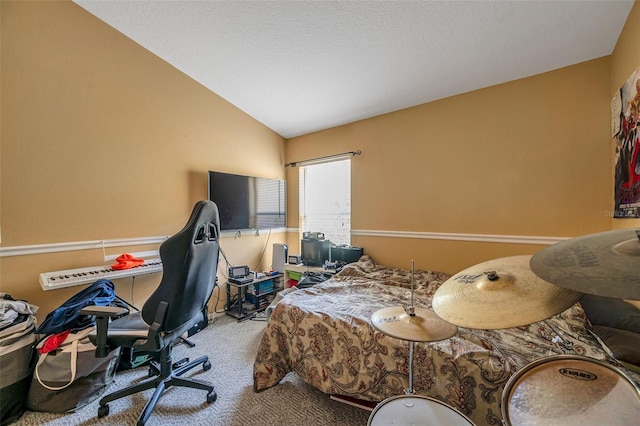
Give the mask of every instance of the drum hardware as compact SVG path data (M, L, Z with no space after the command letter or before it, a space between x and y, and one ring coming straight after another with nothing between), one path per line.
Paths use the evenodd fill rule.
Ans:
M640 229L625 229L591 234L574 238L554 244L541 250L532 257L530 263L531 270L538 276L547 281L564 288L584 293L607 297L635 300L640 300Z
M573 352L573 342L563 337L563 335L567 333L561 331L555 328L548 320L544 320L545 325L555 333L555 335L550 342L557 345L561 352L564 353ZM573 337L574 341L577 338Z
M387 335L401 340L405 340L409 342L409 389L405 390L405 394L413 394L413 368L414 346L414 342L424 342L444 340L449 338L457 333L457 327L444 321L431 311L423 308L413 308L413 314L408 314L405 307L398 306L380 309L372 314L371 321L372 325L379 331Z
M409 341L409 388L404 390L405 394L413 395L415 392L413 385L413 375L414 353L414 341ZM414 263L412 259L411 264L411 282L410 303L409 307L404 309L409 317L415 317L414 296Z
M414 345L415 345L414 341L409 341L409 378L408 376L409 383L409 387L404 390L405 395L415 395L415 390L413 384L414 376L413 378L414 352Z
M370 416L367 425L368 426L411 425L423 425L428 424L454 426L473 426L473 423L463 414L446 404L433 398L418 395L412 396L401 395L391 397L383 401L375 407Z
M409 307L398 306L383 308L373 313L371 319L372 325L379 331L391 337L409 342L409 388L405 390L405 394L412 396L415 392L413 384L414 343L444 340L449 338L457 333L457 327L444 321L432 311L414 306L414 265L412 260L411 267L411 298Z
M534 273L529 266L532 255L521 255L490 260L468 268L453 276L442 284L434 294L432 302L434 312L445 321L460 327L483 329L500 329L526 325L549 318L569 308L580 299L582 293L560 287L545 281Z
M414 299L414 262L415 261L411 260L411 284L410 301L409 310L408 308L407 313L411 316L415 316Z
M557 355L539 359L518 370L506 383L501 399L501 412L505 426L534 424L555 425L623 425L636 424L640 411L640 389L622 372L607 363L583 356Z

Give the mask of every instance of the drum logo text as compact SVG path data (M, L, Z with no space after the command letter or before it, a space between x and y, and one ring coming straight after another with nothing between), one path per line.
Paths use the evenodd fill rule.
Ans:
M564 376L576 379L583 380L596 380L597 376L589 372L582 370L567 368L562 368L558 371Z
M462 274L454 277L453 279L458 282L462 284L470 284L474 283L477 279L483 276L485 274L477 274L473 275L467 274Z
M579 267L596 267L601 265L597 257L589 247L583 246L577 246L571 249L572 253L577 257Z

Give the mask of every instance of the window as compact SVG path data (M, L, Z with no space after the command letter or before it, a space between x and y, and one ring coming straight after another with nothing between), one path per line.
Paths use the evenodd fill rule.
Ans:
M268 229L282 227L286 226L285 219L285 199L286 189L284 180L261 178L257 178L252 180L254 187L250 188L250 196L255 198L255 223L253 227L260 229Z
M299 226L301 238L303 232L322 232L328 240L337 245L343 244L350 245L351 239L351 222L350 218L351 206L351 178L351 159L335 161L299 167L299 196L300 204L299 208L300 214Z

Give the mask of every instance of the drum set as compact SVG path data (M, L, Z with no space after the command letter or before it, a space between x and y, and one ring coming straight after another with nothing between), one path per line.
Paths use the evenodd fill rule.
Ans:
M401 395L391 397L379 403L369 416L369 426L408 425L473 425L470 419L454 408L434 398L416 395L413 386L413 355L415 342L430 342L448 339L456 334L459 327L482 329L498 329L522 326L547 319L571 307L586 293L613 298L640 300L640 230L627 229L593 234L567 240L550 246L533 255L507 257L481 263L461 271L442 284L433 296L432 310L414 307L414 265L411 261L411 297L409 305L383 308L373 313L370 320L373 327L386 335L409 342L409 388ZM538 359L514 374L506 383L501 401L501 412L505 426L536 425L622 425L637 424L640 411L640 388L618 369L606 363L583 356L559 355Z

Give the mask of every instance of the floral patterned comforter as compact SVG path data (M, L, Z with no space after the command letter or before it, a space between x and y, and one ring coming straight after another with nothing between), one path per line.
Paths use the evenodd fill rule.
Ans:
M410 271L389 268L376 264L369 256L363 256L359 262L348 265L332 279L309 288L290 292L275 306L265 329L254 364L254 390L260 391L276 385L288 372L295 372L306 382L326 393L346 396L368 401L381 401L389 397L403 394L408 387L409 347L408 342L384 335L370 325L370 316L383 307L407 305L410 298ZM481 330L461 328L454 337L440 342L415 343L413 382L416 393L438 399L466 415L477 425L501 425L500 401L505 384L511 375L537 358L562 354L583 355L617 364L586 329L587 321L580 304L576 305L549 319L526 326L499 330ZM431 298L439 286L450 277L446 274L430 271L416 271L414 277L414 303L416 307L431 308ZM625 369L635 381L639 376Z

